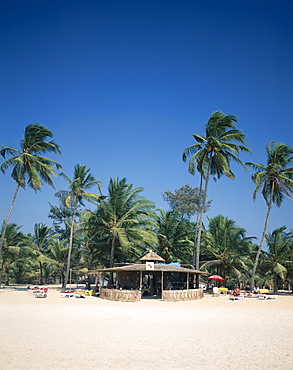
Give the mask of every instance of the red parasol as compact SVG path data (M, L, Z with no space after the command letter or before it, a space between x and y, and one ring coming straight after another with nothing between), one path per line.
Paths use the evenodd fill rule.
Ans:
M224 281L225 279L218 275L213 275L209 277L208 276L208 280L220 281Z

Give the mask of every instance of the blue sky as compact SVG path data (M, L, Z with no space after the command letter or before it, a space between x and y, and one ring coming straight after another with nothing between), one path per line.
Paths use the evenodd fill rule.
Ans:
M292 50L292 20L293 2L289 0L269 1L218 1L174 0L158 1L68 0L32 1L0 0L0 44L2 53L0 61L0 114L1 132L0 143L18 148L25 126L38 121L53 131L55 141L62 147L62 156L53 158L63 164L63 171L71 178L75 164L85 164L101 183L105 194L110 177L124 177L136 187L144 187L144 196L155 202L158 208L168 209L168 204L162 200L162 192L177 189L187 183L194 187L199 185L199 176L191 176L181 158L184 148L194 143L193 133L203 134L204 125L213 111L219 110L237 115L239 121L237 126L247 134L247 146L253 151L252 155L241 155L241 160L266 164L265 144L271 140L284 142L293 147L292 109L293 95ZM260 238L267 208L261 194L254 203L252 197L254 186L251 180L251 172L233 164L232 169L236 176L234 181L224 178L210 184L209 197L214 202L207 216L214 217L220 213L233 219L247 230L247 235ZM35 193L29 189L20 191L10 220L23 226L23 232L32 232L36 222L48 223L49 202L56 205L55 189L44 186L41 192ZM280 209L273 207L268 231L284 225L292 229L292 200L286 199ZM1 176L0 218L5 219L13 194L15 184L8 173ZM56 190L66 189L66 184L60 177L54 181Z

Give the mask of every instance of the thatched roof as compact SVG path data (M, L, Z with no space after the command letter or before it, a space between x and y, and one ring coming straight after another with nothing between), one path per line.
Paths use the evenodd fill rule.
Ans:
M154 271L159 272L157 271L166 272L171 272L184 273L205 275L207 273L200 271L192 269L181 267L174 266L170 265L160 264L154 264L154 270L146 270L146 264L132 264L126 266L101 269L95 270L98 272L132 272L147 271L151 272Z
M156 253L151 251L150 252L146 254L146 255L141 258L140 257L140 261L156 262L160 261L158 262L165 262L165 260Z

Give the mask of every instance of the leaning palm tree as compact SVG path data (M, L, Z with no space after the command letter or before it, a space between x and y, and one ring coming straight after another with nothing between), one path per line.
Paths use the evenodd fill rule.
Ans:
M267 206L267 212L265 220L264 227L258 250L256 256L251 278L251 286L254 286L255 275L267 230L270 215L273 203L278 207L280 207L284 199L285 195L292 199L293 189L293 167L289 167L293 164L293 148L291 148L287 145L283 143L276 143L272 141L266 145L267 161L267 166L252 162L247 162L246 165L251 166L256 172L252 176L252 180L256 186L253 195L253 199L255 200L257 193L261 191Z
M90 172L90 169L87 169L85 165L76 165L74 169L74 176L73 180L63 173L59 174L68 182L69 191L65 191L63 190L56 193L60 194L66 206L72 208L73 213L72 216L70 232L69 246L66 272L65 279L63 283L62 289L66 289L67 281L68 281L71 259L72 248L73 242L73 237L75 224L78 208L80 205L84 206L84 199L96 205L99 200L101 196L95 193L88 192L87 190L91 188L95 185L99 185L100 184Z
M200 243L204 213L206 209L209 179L212 174L219 179L223 174L231 179L234 179L234 175L230 168L230 162L233 161L245 167L241 160L238 157L241 151L252 153L245 145L245 134L240 130L236 128L237 117L231 114L227 115L219 111L215 111L211 116L205 126L205 137L200 135L194 134L193 136L197 143L190 146L185 149L182 158L185 163L190 156L188 170L191 174L195 174L196 169L205 180L203 200L203 204L201 208L196 239L196 269L199 270Z
M20 186L25 190L26 186L30 187L35 191L40 190L44 182L54 187L51 176L56 176L54 169L61 169L61 165L54 161L41 155L50 152L60 155L60 147L52 140L47 142L47 139L53 137L53 133L44 126L38 123L27 125L24 132L24 138L20 143L20 150L9 147L2 147L0 153L5 159L0 168L3 173L12 168L11 176L16 183L16 187L10 207L2 228L2 235L0 241L0 255L1 252L7 226ZM7 155L12 156L6 159Z

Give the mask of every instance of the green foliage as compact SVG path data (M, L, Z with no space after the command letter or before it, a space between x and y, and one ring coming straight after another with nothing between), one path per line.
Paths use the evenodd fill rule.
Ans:
M159 214L157 220L157 227L156 232L158 236L158 245L157 250L161 256L165 259L166 263L175 262L181 262L187 264L189 264L191 260L193 247L193 240L195 229L195 224L186 219L182 218L178 212L174 211L170 211L166 212L160 209L158 210Z
M36 191L40 189L44 182L52 186L53 186L51 175L56 176L53 168L60 169L61 165L55 161L40 155L44 153L52 152L56 154L60 154L60 148L53 140L49 141L45 141L49 138L53 137L53 133L44 126L37 123L26 126L24 133L24 138L20 143L21 150L14 149L10 147L3 147L0 152L1 155L5 158L9 155L13 156L7 159L1 164L0 169L4 173L10 168L12 168L11 177L15 180L17 184L23 188L27 185Z
M61 165L55 161L41 155L50 152L57 154L60 154L60 148L53 140L49 141L46 140L53 137L53 133L44 126L37 123L26 126L24 134L24 138L20 143L21 150L19 150L8 147L2 147L0 154L4 157L4 161L0 166L1 171L5 173L8 169L12 168L11 177L16 181L17 185L11 204L2 228L2 235L0 241L0 255L1 252L8 222L14 205L19 188L21 187L25 189L27 185L36 191L40 190L43 184L46 183L53 187L52 176L56 176L55 169L61 169ZM7 155L12 156L6 160Z
M236 226L235 221L221 215L219 215L211 219L209 219L208 230L203 233L202 243L203 243L202 247L206 261L202 264L201 269L204 270L208 269L209 272L219 274L226 278L227 276L234 277L238 282L242 276L243 277L252 265L252 262L250 256L254 248L252 241L253 237L246 237L246 229Z
M223 174L234 180L234 175L230 168L230 164L232 160L239 164L244 165L238 157L241 151L250 152L252 151L245 146L245 134L240 130L236 128L235 123L237 120L236 116L230 114L226 115L219 111L215 111L211 116L205 127L206 136L196 135L192 135L197 143L190 146L185 149L182 157L185 162L189 156L190 158L188 170L191 174L195 174L195 170L199 171L202 176L206 179L210 174L215 176L219 179Z
M133 184L128 184L125 179L111 178L108 187L108 196L101 200L98 210L90 216L89 221L88 230L96 232L99 239L99 245L104 250L108 245L108 256L110 255L109 265L112 267L119 254L121 261L125 251L127 251L128 255L140 254L139 251L147 246L151 246L157 244L157 237L153 230L156 226L155 222L154 203L141 196L140 194L144 188L133 188Z
M188 184L187 184L177 189L174 194L168 190L163 193L163 198L169 205L171 209L179 212L182 218L185 217L189 218L194 215L200 212L201 208L203 204L203 196L204 196L203 192L199 187L193 188ZM207 202L205 212L207 212L211 205L212 201L211 200Z
M14 223L7 225L6 231L4 239L3 244L1 259L1 270L5 272L5 285L9 285L9 276L10 270L13 265L18 259L21 253L20 246L24 238L24 234L20 230L21 226L18 226Z
M293 149L282 143L271 142L265 146L267 157L267 166L252 162L245 163L256 171L252 176L252 180L256 186L253 195L253 199L255 199L258 192L261 191L264 198L269 207L270 202L270 198L272 194L272 202L280 207L283 201L285 195L292 199L293 189L293 167L289 167L293 162Z
M270 142L270 143L266 145L267 161L267 166L262 165L254 162L247 162L246 164L251 167L256 171L252 176L252 180L256 186L253 195L253 199L255 199L257 193L261 190L267 205L267 211L264 228L258 250L256 256L251 278L251 285L254 286L254 280L267 229L272 205L274 202L279 208L282 203L285 195L292 199L293 189L293 167L289 167L293 164L293 149L285 144L281 143Z
M212 113L205 127L206 137L198 135L192 135L197 143L190 146L185 149L182 156L184 162L190 156L188 171L193 175L196 169L205 180L203 200L203 205L200 214L196 239L196 269L199 269L200 245L203 218L207 205L208 183L211 175L219 179L223 174L234 180L234 175L230 168L231 160L239 164L244 165L238 157L241 151L252 153L245 145L245 134L235 126L235 122L237 122L237 118L232 115L226 115L219 111Z
M103 198L99 195L95 193L88 192L89 189L96 185L100 184L90 172L90 169L88 169L83 165L76 165L74 169L74 178L71 180L68 176L63 173L59 174L67 181L69 190L67 191L63 190L58 192L63 200L65 205L73 210L72 218L71 222L68 255L67 265L65 279L62 288L66 290L66 285L69 277L69 273L71 261L71 256L73 244L73 237L75 230L74 231L78 207L80 205L84 206L84 199L96 205L99 200Z
M293 233L289 232L290 233L285 232L286 228L287 227L283 226L275 230L270 234L266 235L266 240L268 248L268 251L264 251L261 259L259 267L261 271L265 271L267 273L272 273L274 277L274 291L277 292L278 284L278 278L284 281L286 277L288 269L292 262Z

